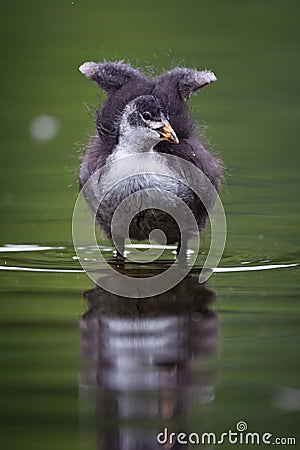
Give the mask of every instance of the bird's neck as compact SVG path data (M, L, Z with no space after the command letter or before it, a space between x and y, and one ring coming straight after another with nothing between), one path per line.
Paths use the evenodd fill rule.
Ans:
M139 137L138 135L129 133L125 133L120 135L118 143L113 152L117 157L125 156L129 154L137 154L149 152L152 152L155 144L152 139L146 141L144 137Z

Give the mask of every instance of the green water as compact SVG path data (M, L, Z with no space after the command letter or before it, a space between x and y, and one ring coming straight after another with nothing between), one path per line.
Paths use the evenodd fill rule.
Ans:
M171 431L215 432L219 434L235 427L238 420L247 422L249 431L298 438L299 410L299 240L298 183L299 155L297 133L299 126L299 7L296 1L202 1L141 3L136 1L103 3L93 1L16 2L4 3L1 8L1 123L0 232L1 258L0 283L1 439L1 448L7 450L128 449L155 449L155 433L167 425ZM214 70L219 80L191 99L190 105L196 120L206 128L206 135L226 166L226 180L221 193L228 224L227 245L218 272L209 280L208 288L213 291L214 303L209 303L192 276L159 304L140 304L137 317L135 303L122 303L99 292L82 295L94 286L80 269L72 244L71 217L78 190L76 173L79 152L93 130L92 120L84 104L95 105L105 96L76 69L85 60L128 59L137 67L152 67L157 73L176 64ZM59 126L52 140L38 141L30 131L34 118L43 115L54 116ZM164 328L162 317L170 322L170 328ZM136 385L126 385L137 375ZM227 272L228 267L244 271ZM232 448L227 442L222 448Z

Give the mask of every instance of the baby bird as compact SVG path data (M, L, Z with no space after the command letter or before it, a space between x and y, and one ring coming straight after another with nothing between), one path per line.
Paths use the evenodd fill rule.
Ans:
M188 180L184 184L177 179L166 155L173 155L188 161L201 170L208 178L214 187L218 189L222 173L221 163L204 146L201 138L187 110L186 101L192 93L217 80L213 72L182 68L175 68L166 72L157 79L151 79L132 67L121 62L105 62L101 63L87 62L78 68L87 78L93 80L107 95L107 99L101 110L97 111L96 120L97 134L88 144L82 158L79 177L81 189L97 170L109 165L107 171L102 171L97 184L92 187L94 197L101 199L96 215L97 222L111 241L112 237L111 227L113 214L122 201L128 196L144 189L154 188L158 192L165 191L176 195L188 205L196 220L199 230L204 229L207 218L207 211L199 198L188 186ZM177 254L182 249L186 251L187 242L191 237L187 229L183 237L177 223L172 216L158 207L149 208L141 206L140 211L136 214L129 226L129 238L136 240L147 240L152 230L159 229L165 234L167 244L177 243ZM126 167L126 178L121 168L126 165L126 156L155 152L155 164L147 174L137 174ZM120 257L124 252L124 235L113 236ZM109 163L118 161L120 170L110 169ZM101 194L109 184L112 187L102 199Z

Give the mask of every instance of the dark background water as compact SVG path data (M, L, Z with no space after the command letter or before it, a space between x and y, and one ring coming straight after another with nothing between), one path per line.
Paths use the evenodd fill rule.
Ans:
M195 398L173 414L177 431L183 423L191 430L225 432L240 420L245 420L252 431L271 433L278 436L296 436L299 422L299 269L295 265L299 260L299 156L298 141L299 115L299 6L297 1L238 1L136 2L55 1L45 2L15 0L1 5L1 173L0 182L1 296L0 309L1 383L2 447L6 449L45 449L94 448L98 432L98 448L118 448L115 442L106 446L104 436L108 429L123 437L124 447L134 450L134 433L120 433L121 425L129 420L113 412L102 414L91 428L85 426L97 403L108 408L110 398L120 405L125 387L110 391L102 379L103 398L92 401L83 393L78 374L87 354L78 350L86 340L79 331L84 319L78 320L88 308L81 295L93 285L78 266L72 246L71 217L78 190L77 179L78 155L93 129L92 119L84 104L95 106L105 97L78 72L78 65L87 60L128 60L135 66L158 73L175 65L212 69L218 77L218 82L202 90L189 103L199 124L205 127L211 145L226 165L226 182L221 192L228 223L227 245L220 267L243 268L245 272L217 272L209 282L209 288L216 292L217 299L212 307L212 352L184 352L185 364L172 360L179 373L176 383L163 389L173 392L173 403L181 404L181 398L195 385ZM46 115L55 119L49 140L39 140L34 127L34 119ZM151 418L141 415L140 429L145 429L162 415L149 413ZM189 343L196 337L181 324L175 332ZM265 270L245 271L250 266L266 267L271 264L289 266ZM178 309L176 317L190 318L194 311ZM179 302L189 295L183 290L174 295ZM146 374L150 369L151 345L147 351ZM202 401L201 386L212 394ZM134 350L138 344L135 338L127 345ZM164 377L173 374L169 362ZM147 394L161 405L151 389ZM158 326L159 337L169 334ZM109 332L101 340L111 343ZM129 394L126 405L135 404ZM27 270L5 270L8 266ZM207 316L201 309L202 318L205 325ZM193 333L201 339L201 329ZM203 382L203 370L209 373ZM184 364L192 365L187 373ZM157 383L155 391L163 391ZM145 401L150 411L151 401Z

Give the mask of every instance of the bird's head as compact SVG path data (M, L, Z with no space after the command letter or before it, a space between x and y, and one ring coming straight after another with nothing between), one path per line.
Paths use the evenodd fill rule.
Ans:
M123 112L121 117L119 131L120 141L124 144L133 145L137 147L142 151L148 150L161 141L165 140L175 144L179 143L178 137L169 122L167 113L165 111L161 101L156 97L149 95L144 95L136 98L128 103Z

